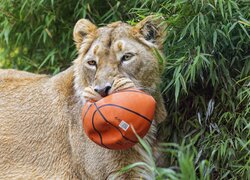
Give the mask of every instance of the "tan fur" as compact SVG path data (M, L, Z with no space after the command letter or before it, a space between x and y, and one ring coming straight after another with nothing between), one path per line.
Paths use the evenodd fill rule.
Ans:
M25 72L13 70L0 70L0 179L109 179L113 178L124 179L142 178L150 180L153 176L152 172L138 167L121 176L117 173L122 167L135 162L141 161L151 164L151 160L139 144L128 150L120 151L105 149L90 141L83 132L81 118L81 109L86 100L102 98L99 94L93 90L95 86L102 87L109 83L113 85L109 93L130 87L140 88L152 94L157 102L157 109L154 122L149 133L145 138L153 147L155 137L156 123L165 119L166 114L162 98L156 88L160 82L157 61L152 52L152 48L161 46L161 41L157 35L152 43L150 38L142 40L144 35L142 31L146 23L155 24L151 17L134 27L120 22L116 22L104 27L98 28L86 19L78 21L74 29L74 38L79 54L72 67L61 73L52 77L45 75L37 75ZM136 54L128 61L120 62L121 57L128 52ZM91 66L87 63L90 59L96 61L97 66Z

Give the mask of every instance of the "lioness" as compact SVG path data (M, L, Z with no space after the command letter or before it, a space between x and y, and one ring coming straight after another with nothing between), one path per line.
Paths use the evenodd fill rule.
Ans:
M140 161L151 163L150 159L139 144L128 150L111 150L100 147L87 138L82 128L81 110L85 102L90 99L97 100L113 92L132 87L143 89L154 96L157 102L157 108L153 125L145 139L153 146L154 145L156 124L165 119L166 113L161 95L156 89L160 81L158 63L153 51L154 47L161 50L164 37L164 27L158 25L160 20L150 16L133 26L121 22L117 22L98 28L88 20L84 19L79 20L74 27L73 36L78 52L78 56L71 67L55 76L37 75L31 73L13 70L0 70L0 179L108 179L112 178L125 179L143 178L148 179L154 178L152 172L140 168L136 168L124 174L120 174L119 170L127 165Z

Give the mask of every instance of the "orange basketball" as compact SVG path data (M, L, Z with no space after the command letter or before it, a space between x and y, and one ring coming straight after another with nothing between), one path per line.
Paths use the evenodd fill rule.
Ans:
M82 113L83 123L83 127L85 132L90 139L99 145L106 148L111 149L117 149L117 150L130 148L138 142L138 140L132 128L132 125L137 134L142 138L146 135L149 129L153 119L155 110L156 103L153 97L149 95L142 91L135 89L129 89L120 91L103 98L95 103L87 102L83 108Z

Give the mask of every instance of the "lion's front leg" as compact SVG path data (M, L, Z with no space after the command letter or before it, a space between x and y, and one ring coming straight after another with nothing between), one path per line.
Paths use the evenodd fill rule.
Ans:
M143 162L149 165L152 164L151 160L140 144L135 145L134 147L127 150L112 150L104 148L98 145L93 142L83 133L79 136L81 130L78 125L78 128L72 128L72 136L70 136L71 145L72 153L72 163L79 179L96 179L100 180L105 179L153 179L153 174L149 170L144 167L140 167L134 168L125 173L121 174L121 169L131 164L138 162Z
M142 162L146 163L150 165L151 164L149 156L147 154L140 145L136 145L136 146L127 150L111 150L103 148L91 142L90 141L87 150L86 148L85 161L85 170L88 175L89 176L94 179L153 179L153 174L149 170L144 167L137 167L127 171L123 174L121 170L125 167L131 164L138 162Z

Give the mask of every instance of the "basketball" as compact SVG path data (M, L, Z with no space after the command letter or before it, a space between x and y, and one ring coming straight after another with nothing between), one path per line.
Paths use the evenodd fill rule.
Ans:
M156 105L156 102L152 96L140 90L134 89L128 89L117 92L105 97L98 101L94 102L87 102L84 106L82 110L82 114L83 128L87 136L93 141L97 144L103 147L110 149L117 149L115 150L127 149L131 147L137 143L138 139L134 132L135 131L137 135L143 138L148 132L153 119Z

